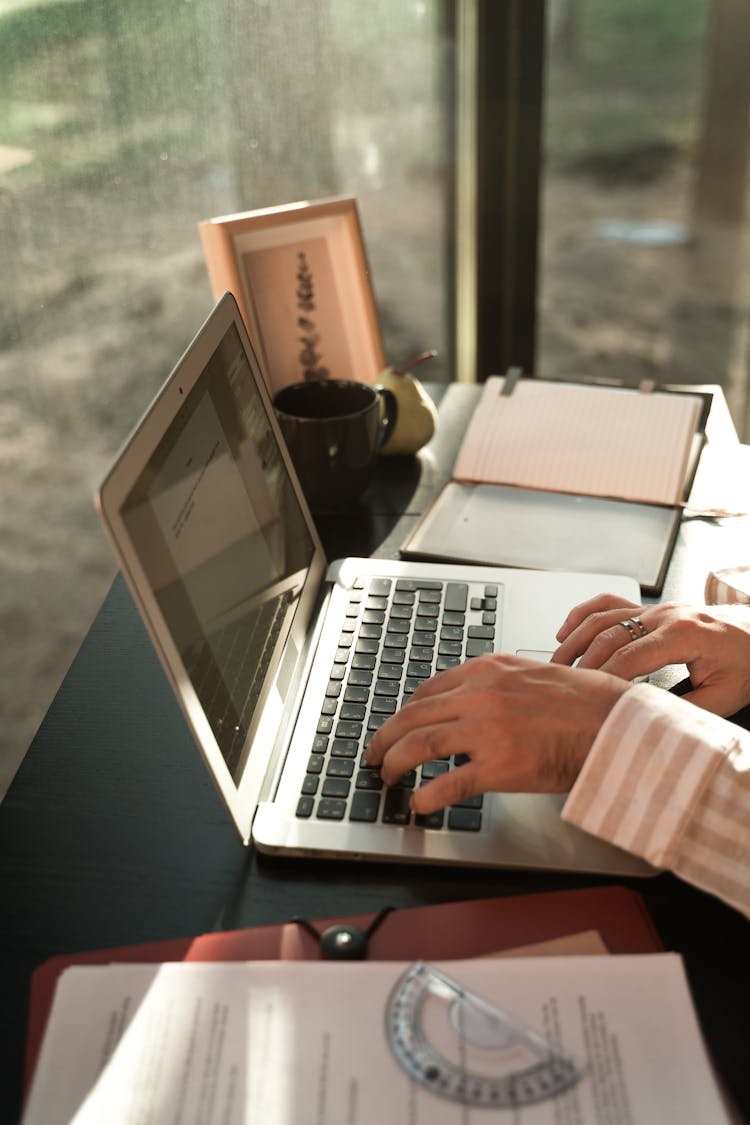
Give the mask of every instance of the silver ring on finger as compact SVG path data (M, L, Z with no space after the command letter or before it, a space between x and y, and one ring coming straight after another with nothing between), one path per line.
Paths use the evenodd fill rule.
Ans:
M641 637L645 637L648 633L648 629L642 621L640 617L634 616L628 619L638 631L638 635Z
M617 623L624 628L629 635L629 639L632 641L636 640L643 635L633 623L632 619L622 620Z

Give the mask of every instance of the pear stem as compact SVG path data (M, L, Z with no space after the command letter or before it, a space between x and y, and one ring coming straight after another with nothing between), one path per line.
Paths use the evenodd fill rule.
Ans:
M394 374L400 376L407 374L412 369L428 359L436 357L438 353L436 349L430 349L422 352L412 359L401 368L391 368Z

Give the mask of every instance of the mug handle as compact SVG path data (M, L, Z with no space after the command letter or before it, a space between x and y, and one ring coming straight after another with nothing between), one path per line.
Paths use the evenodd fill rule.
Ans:
M380 423L376 441L376 449L380 449L385 443L395 427L398 415L398 403L395 395L390 389L378 384L372 388L378 396L381 413Z

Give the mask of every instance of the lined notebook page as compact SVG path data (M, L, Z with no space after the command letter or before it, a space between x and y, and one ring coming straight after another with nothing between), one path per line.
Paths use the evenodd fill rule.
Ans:
M487 382L466 433L453 472L454 480L500 484L673 505L681 502L692 441L700 418L701 400L695 396L561 383L532 379L519 380L510 396L502 396L503 377L490 377Z

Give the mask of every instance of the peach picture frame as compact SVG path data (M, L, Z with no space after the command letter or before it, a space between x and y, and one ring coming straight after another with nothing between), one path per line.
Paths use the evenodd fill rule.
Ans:
M315 202L307 201L208 219L198 224L214 299L229 291L235 296L272 395L288 384L311 378L353 379L373 385L385 365L382 337L356 200L352 197L338 197Z

